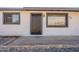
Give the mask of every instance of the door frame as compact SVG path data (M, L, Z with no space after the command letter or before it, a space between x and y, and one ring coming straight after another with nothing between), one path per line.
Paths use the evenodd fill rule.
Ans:
M42 34L43 30L43 20L42 13L30 13L30 35L42 35L43 33ZM31 30L32 20L32 14L40 14L41 16L41 34L31 34Z

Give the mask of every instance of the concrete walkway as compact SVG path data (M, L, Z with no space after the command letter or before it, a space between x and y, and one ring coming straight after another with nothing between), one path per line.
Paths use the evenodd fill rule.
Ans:
M0 36L0 45L7 45L12 42L16 40L18 38L14 36Z
M20 37L18 38L14 41L8 44L9 45L21 45L19 46L24 45L59 45L57 44L66 45L79 45L79 36L29 36L25 37Z

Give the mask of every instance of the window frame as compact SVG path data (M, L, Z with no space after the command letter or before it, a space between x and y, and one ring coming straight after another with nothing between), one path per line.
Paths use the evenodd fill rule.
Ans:
M20 13L16 12L11 12L13 13L9 12L4 12L3 15L3 24L20 24ZM5 17L6 14L17 15L19 15L19 22L18 23L14 23L10 22L12 23L7 23L5 18L6 16Z
M68 27L68 13L46 13L46 27ZM63 15L65 16L65 25L63 26L58 25L60 26L55 25L57 26L53 25L48 25L48 15L58 15L56 16L60 15L58 16Z

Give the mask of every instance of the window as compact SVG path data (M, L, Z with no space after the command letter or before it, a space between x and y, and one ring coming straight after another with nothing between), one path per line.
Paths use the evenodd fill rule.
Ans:
M4 13L4 18L3 16L4 20L4 24L20 24L20 13Z
M48 12L47 17L47 27L67 27L68 26L67 15L66 13L51 13L49 14Z

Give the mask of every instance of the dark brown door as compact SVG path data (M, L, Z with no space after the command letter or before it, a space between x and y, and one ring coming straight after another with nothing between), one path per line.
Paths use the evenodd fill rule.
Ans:
M42 15L40 14L31 14L31 34L38 35L42 34Z

